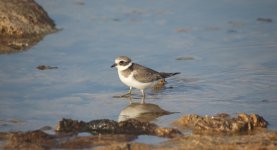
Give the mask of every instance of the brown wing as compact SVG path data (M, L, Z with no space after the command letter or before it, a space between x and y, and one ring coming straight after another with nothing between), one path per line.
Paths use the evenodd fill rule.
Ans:
M133 69L137 71L134 72L134 78L140 82L146 83L148 82L152 82L163 78L159 73L159 72L156 71L146 67L134 63L133 65Z

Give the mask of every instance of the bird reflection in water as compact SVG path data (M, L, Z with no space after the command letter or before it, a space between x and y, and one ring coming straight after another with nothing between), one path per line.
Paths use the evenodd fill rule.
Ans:
M130 119L136 119L143 122L148 122L153 120L157 118L165 115L169 115L177 112L170 112L163 109L158 106L158 105L150 103L130 103L129 105L121 110L118 121L124 121Z
M120 114L119 115L118 121L124 121L130 119L135 119L144 122L148 122L153 120L159 117L176 113L177 112L170 112L163 109L159 106L155 104L145 102L145 97L142 97L140 103L134 102L132 102L132 99L139 99L132 96L134 95L127 95L129 96L124 96L124 98L128 98L129 102L129 105L121 110ZM152 87L152 92L154 95L158 93L160 91L164 89L166 83L165 79L163 79L156 83L154 87ZM114 96L114 98L122 98L122 96Z

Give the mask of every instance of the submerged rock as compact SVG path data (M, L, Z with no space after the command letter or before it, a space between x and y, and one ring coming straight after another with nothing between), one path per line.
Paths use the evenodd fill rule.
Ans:
M194 132L207 132L205 131L212 132L225 132L230 133L248 131L252 130L259 127L263 128L267 128L268 123L264 118L256 114L251 114L249 115L244 113L240 113L237 117L232 117L228 114L223 113L213 116L201 116L193 114L194 115L186 115L172 123L175 124L175 125L193 129Z
M25 49L41 40L46 34L56 31L54 22L43 9L42 7L37 4L34 0L1 0L0 3L0 53L7 53Z
M0 131L0 140L2 140L0 144L0 149L20 149L20 150L24 149L28 150L35 149L35 150L42 149L83 149L96 147L100 145L108 145L113 143L126 142L134 139L135 137L131 135L132 136L126 135L110 135L88 136L79 136L67 134L51 135L39 130L33 130L35 131L21 132L10 132L2 133Z
M54 139L55 137L56 136L47 134L39 130L34 130L36 131L22 132L14 132L9 134L8 142L7 143L4 148L7 149L48 149L55 145L56 145L56 141Z
M0 132L0 149L68 149L113 149L129 149L136 150L142 149L146 150L157 149L163 150L176 149L192 149L190 150L199 149L277 149L277 131L270 131L262 130L258 132L254 132L250 134L237 134L230 136L231 135L213 134L206 134L204 135L194 134L186 136L180 136L155 145L151 144L147 144L132 142L137 136L122 134L100 134L96 136L77 136L73 134L65 134L51 135L38 130L33 131L25 132L5 132L7 133Z
M36 67L38 70L47 70L54 69L58 69L58 67L48 66L44 65L40 65Z
M63 119L58 124L56 134L49 134L39 130L24 132L0 132L0 149L130 149L134 150L138 149L159 149L163 150L170 149L250 149L277 149L277 132L264 129L268 123L260 116L255 114L247 115L249 114L242 113L235 117L223 113L215 116L210 116L188 115L175 122L180 124L179 125L191 127L192 126L197 126L204 131L238 131L227 127L232 127L232 123L244 123L244 130L250 130L253 132L246 132L242 134L216 134L219 132L210 132L213 134L195 134L195 133L184 135L175 129L169 128L162 128L152 123L146 122L142 122L132 119L125 121L118 122L106 119L98 120L93 120L89 122L78 121L69 119ZM134 141L138 136L143 134L164 137L170 137L164 142L157 144L149 144L137 143ZM79 135L80 132L87 132L94 133L87 135ZM231 125L224 128L227 125Z
M154 94L157 93L162 90L165 86L165 84L168 82L164 79L159 80L152 88L152 91Z
M192 56L179 56L181 57L177 57L176 60L182 60L185 61L194 60L196 59Z
M260 22L268 23L272 23L274 21L270 18L257 18L256 20Z

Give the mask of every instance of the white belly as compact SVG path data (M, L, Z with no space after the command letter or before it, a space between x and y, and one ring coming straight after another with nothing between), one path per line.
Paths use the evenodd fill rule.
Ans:
M143 90L147 88L153 87L155 84L155 82L146 83L138 82L138 81L134 79L133 74L132 72L127 78L120 74L120 72L118 72L120 80L126 85L130 87L132 87Z

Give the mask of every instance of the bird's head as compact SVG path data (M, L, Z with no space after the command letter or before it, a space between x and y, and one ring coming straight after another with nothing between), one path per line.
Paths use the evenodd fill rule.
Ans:
M130 67L132 64L132 62L130 58L126 56L120 56L115 59L115 63L111 66L112 68L115 67L119 70L121 71L126 69Z

